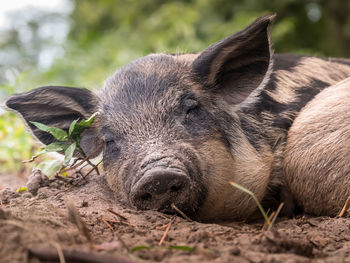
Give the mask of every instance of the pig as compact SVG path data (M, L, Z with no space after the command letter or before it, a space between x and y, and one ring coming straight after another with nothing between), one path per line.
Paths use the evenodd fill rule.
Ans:
M350 79L349 78L333 86L327 88L321 92L303 108L294 121L288 133L287 141L284 156L284 164L285 178L296 203L302 211L311 214L336 216L341 210L350 194L350 167L349 162L350 142Z
M35 136L44 144L53 143L54 137L36 128L30 122L35 121L67 130L73 120L87 118L95 112L99 112L93 125L82 134L81 147L88 154L103 152L103 163L106 179L111 189L117 192L123 202L137 209L161 211L167 213L174 213L173 204L189 217L203 222L254 218L259 213L253 198L228 184L233 181L252 191L265 208L273 208L284 201L284 215L292 215L295 210L295 197L305 193L294 187L292 192L285 176L286 168L290 176L296 170L298 178L302 177L296 167L288 168L283 160L289 130L298 114L319 92L350 76L350 61L345 59L329 59L287 54L273 54L269 31L275 15L267 15L259 18L243 30L215 43L200 53L186 54L152 54L138 59L123 67L105 81L104 86L100 91L93 92L88 89L56 86L45 86L24 93L11 96L6 102L7 107L21 115ZM322 206L316 197L312 195L311 206ZM301 151L304 145L289 145ZM317 165L310 160L309 165ZM304 129L298 125L296 130ZM325 180L317 176L318 181ZM329 211L321 210L325 215Z

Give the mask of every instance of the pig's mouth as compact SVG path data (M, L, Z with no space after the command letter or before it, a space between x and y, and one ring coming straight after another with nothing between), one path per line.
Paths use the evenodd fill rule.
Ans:
M190 217L195 217L200 207L206 196L206 190L201 182L201 176L199 168L191 162L177 158L159 158L154 162L148 162L148 164L143 166L139 176L133 183L131 187L130 196L129 194L131 204L137 208L143 210L155 210L173 214L181 211Z

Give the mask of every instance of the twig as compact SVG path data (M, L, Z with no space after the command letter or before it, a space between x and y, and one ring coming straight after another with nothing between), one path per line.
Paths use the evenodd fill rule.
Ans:
M337 217L342 217L344 214L348 206L348 204L350 200L350 196L349 195L342 209L338 215Z
M90 164L96 171L99 176L100 174L99 170L97 166L96 164L96 166L90 162L89 157L93 156L93 154L94 154L101 150L101 147L98 148L87 156L79 144L77 147L82 155L83 155L84 159L86 159L86 162Z
M59 259L60 263L66 263L66 262L63 251L60 245L56 242L51 242L53 246L55 246Z
M83 160L83 159L79 157L77 158L76 158L70 166L74 166L78 161Z
M103 254L82 251L76 250L71 250L63 249L62 252L67 262L93 263L111 263L109 262L118 263L135 263L135 261L124 257L119 257L111 256ZM39 260L47 262L48 261L52 262L56 262L59 260L59 256L56 250L48 247L34 247L29 249L30 255L37 257Z
M100 175L99 171L97 167L101 162L102 164L102 160L95 165L91 164L93 165L93 168L85 175L83 175L84 180L89 174L91 174L92 171L95 170L97 171L98 175Z
M64 171L66 172L72 170L78 167L83 164L83 163L88 161L91 157L92 156L98 152L99 150L100 152L100 148L97 148L96 150L91 153L90 153L87 157L85 153L83 154L84 158L85 159L81 158L77 158L76 162L75 160L73 163L69 168ZM77 160L82 160L80 161L82 162L77 163L76 164ZM89 163L91 166L95 166L92 164L92 165ZM81 151L83 151L82 148Z
M87 163L83 165L81 166L83 167L78 168L80 169L76 171L76 172L81 174L82 176L82 171L81 173L82 169L83 169L90 164Z
M161 246L165 239L171 227L171 226L175 219L175 217L173 217L170 222L169 222L167 227L161 239L160 238L159 246Z
M106 219L108 222L118 224L126 225L131 227L136 228L137 226L124 221L119 220L107 219Z
M107 208L106 210L111 213L117 216L123 220L127 221L127 218L121 215L113 210L111 209L113 208Z
M271 230L271 229L274 224L274 223L276 220L280 212L284 205L283 201L282 204L281 202L275 214L272 219L270 224L269 225L267 229L267 231Z
M175 211L179 213L182 217L189 221L193 221L191 219L178 208L176 206L173 202L171 205L171 206Z
M128 251L129 251L129 249L127 245L126 245L124 241L119 234L120 233L115 232L112 226L109 224L107 219L105 218L102 219L104 223L109 227L112 232L113 236L116 235L123 247Z
M268 227L269 226L268 222L272 222L271 221L275 214L275 211L271 211L273 212L269 215L268 219L270 220L268 221L265 220L265 222L263 226L262 231L265 231Z
M32 162L40 156L41 155L35 155L30 158L32 159L27 160L23 160L22 163L28 163Z

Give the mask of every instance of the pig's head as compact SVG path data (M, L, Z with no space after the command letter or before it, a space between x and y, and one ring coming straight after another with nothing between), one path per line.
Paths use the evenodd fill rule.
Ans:
M263 197L267 183L270 157L259 155L248 141L242 130L239 115L240 109L250 101L254 91L263 86L271 65L271 54L268 30L273 16L266 16L258 19L244 30L214 44L199 54L176 55L156 54L141 58L123 67L107 80L103 89L96 94L86 89L52 86L35 89L29 92L12 96L6 102L7 107L16 111L22 116L38 139L45 144L53 142L54 138L33 126L29 121L34 121L68 130L70 123L75 119L88 117L95 112L100 112L94 125L83 133L82 147L87 154L103 152L103 162L107 180L111 188L121 195L127 203L140 209L153 209L168 212L172 211L171 203L190 216L204 220L242 218L249 216L256 209L251 197L232 187L229 182L234 181L255 192L259 199Z

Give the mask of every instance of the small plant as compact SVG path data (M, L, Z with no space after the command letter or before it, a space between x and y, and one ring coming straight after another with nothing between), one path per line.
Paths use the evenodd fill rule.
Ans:
M267 225L270 226L271 223L269 217L268 218L267 214L257 198L254 193L249 190L246 188L234 182L230 182L231 185L236 188L250 195L256 203L260 211L264 218Z
M62 129L55 127L50 127L44 124L37 122L30 122L39 129L43 131L51 134L56 140L56 141L48 145L41 148L29 161L30 162L34 160L41 155L46 153L53 152L64 152L64 161L54 160L50 160L41 162L37 167L39 169L45 174L49 177L56 174L60 174L66 177L67 171L79 167L86 162L93 168L88 174L94 170L99 174L99 171L96 165L93 164L90 159L83 150L80 145L82 132L87 128L91 127L96 117L97 113L94 113L90 118L81 120L78 119L73 121L70 125L68 132ZM75 153L82 157L77 158L71 165L71 161Z
M19 193L23 193L27 191L28 190L27 187L20 187L16 189L16 192Z

